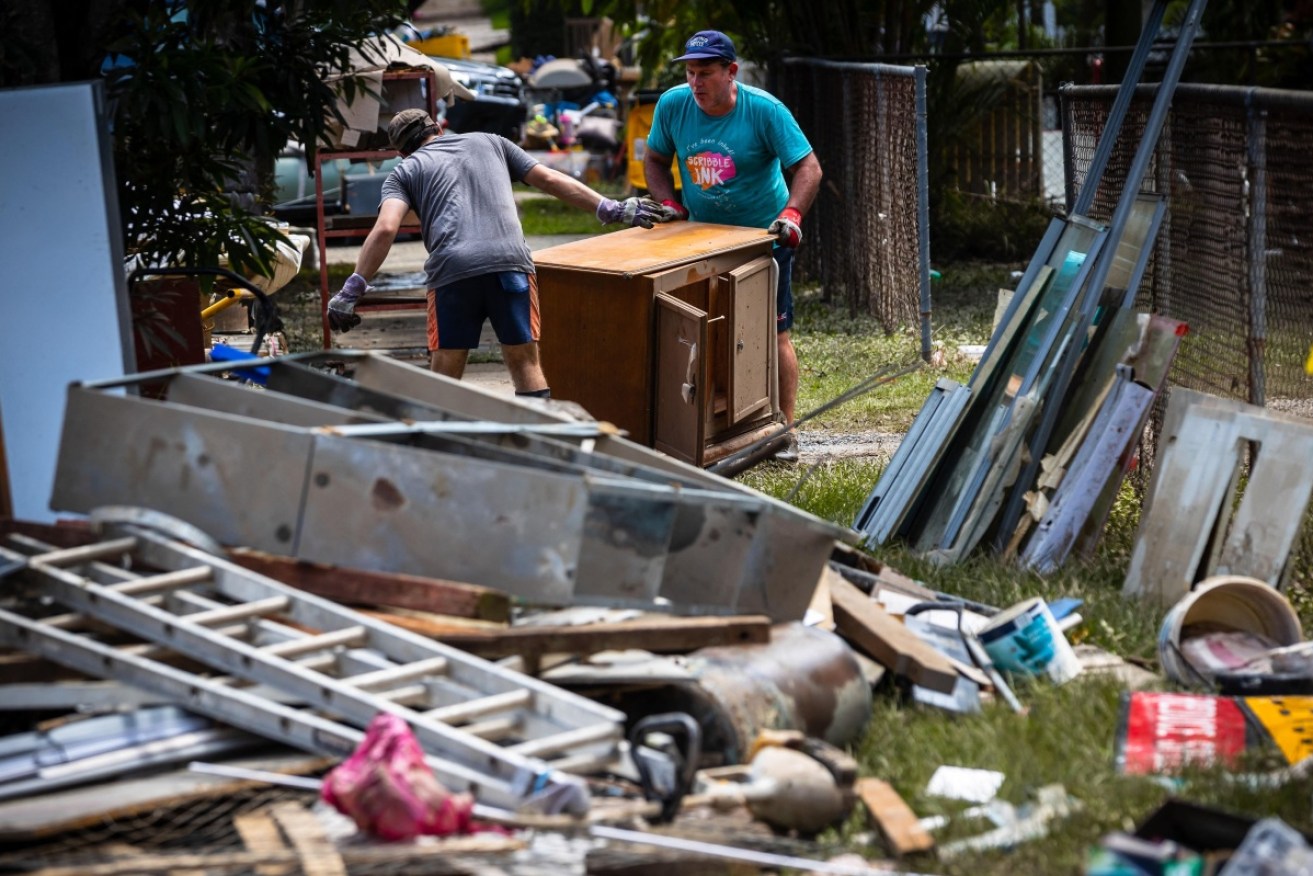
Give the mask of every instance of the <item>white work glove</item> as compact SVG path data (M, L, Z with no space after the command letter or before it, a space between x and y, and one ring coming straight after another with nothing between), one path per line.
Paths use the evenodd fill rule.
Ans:
M670 221L662 205L649 198L632 197L621 201L603 198L596 210L597 218L604 224L622 222L631 226L640 226L651 229L656 223Z
M796 208L786 207L767 229L769 233L775 236L782 247L796 248L802 239L801 224L802 218L801 214Z
M369 290L366 279L357 273L353 273L344 283L342 289L328 301L328 317L330 328L335 332L346 333L361 322L361 317L355 313L356 302Z
M689 219L689 212L680 202L670 199L666 199L661 202L662 214L667 217L661 221L683 221Z

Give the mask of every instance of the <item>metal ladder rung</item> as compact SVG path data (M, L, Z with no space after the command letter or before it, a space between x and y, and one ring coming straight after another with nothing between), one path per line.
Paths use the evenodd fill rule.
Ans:
M64 567L88 563L112 557L117 558L134 549L138 543L137 537L123 537L99 543L73 548L51 551L29 557L29 562L49 566Z
M530 705L532 701L532 692L527 689L520 689L483 697L465 702L436 708L422 713L425 718L451 723L459 723L497 712Z
M146 642L136 644L121 646L115 649L122 653L138 656L151 657L167 653L176 653L173 649L165 645ZM235 638L239 638L249 631L249 627L243 624L214 629L215 633Z
M263 599L231 606L181 615L180 619L196 624L206 626L227 621L261 616L278 611L286 610L290 604L290 600L285 596L274 596Z
M615 756L614 752L608 752L590 754L584 753L549 761L551 767L562 772L584 774L603 771L615 764Z
M518 719L510 718L499 718L471 724L462 725L459 729L463 732L491 741L495 741L516 735L522 731L521 723Z
M274 643L260 648L265 654L287 658L340 646L362 646L368 642L368 631L362 626L353 626L321 634L309 635L303 638Z
M89 626L93 621L84 614L75 612L70 612L41 618L38 622L49 627L63 629L75 629L81 626ZM143 598L141 601L153 605L159 605L163 600L163 596L157 595Z
M383 685L407 682L433 674L446 674L450 666L449 660L444 657L433 657L411 663L346 677L340 679L361 689L375 688Z
M374 691L372 695L395 703L407 705L425 701L429 696L429 690L425 685L416 684L388 690Z
M210 580L213 576L213 571L210 567L202 566L137 578L118 584L107 585L112 589L122 594L133 595L160 590L170 590L178 587Z
M510 747L511 751L524 756L537 757L552 754L592 742L599 742L615 739L619 732L619 728L609 724L598 724L526 741Z
M317 671L321 671L336 664L337 660L337 656L333 653L325 652L326 653L317 654L300 660L294 661L294 665L300 668Z

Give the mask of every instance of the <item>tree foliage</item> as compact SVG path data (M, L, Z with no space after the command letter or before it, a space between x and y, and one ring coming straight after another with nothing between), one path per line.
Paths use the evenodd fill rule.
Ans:
M0 19L11 38L0 42L0 87L101 79L105 86L125 244L147 261L190 267L217 265L223 255L238 273L268 273L268 258L279 235L270 224L236 202L232 194L253 167L272 167L274 157L290 137L314 151L336 113L336 95L327 81L347 70L352 50L359 50L370 35L398 25L407 14L406 0L291 0L281 3L258 0L94 0L66 3L11 1L0 7Z

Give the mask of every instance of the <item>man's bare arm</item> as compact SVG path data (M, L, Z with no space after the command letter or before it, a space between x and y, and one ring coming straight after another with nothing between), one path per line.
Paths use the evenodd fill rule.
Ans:
M675 195L673 175L671 169L672 157L655 152L649 147L645 153L643 165L646 184L651 197L656 201L661 202L678 200Z
M543 192L578 208L595 212L602 199L601 195L572 177L540 164L530 170L524 177L524 182Z
M786 170L789 176L789 198L786 206L796 209L800 214L805 215L816 198L823 175L821 167L813 152L808 155Z
M367 280L372 278L382 265L388 254L403 221L410 209L406 202L395 198L388 198L381 205L377 221L363 243L355 265L355 273L359 274Z

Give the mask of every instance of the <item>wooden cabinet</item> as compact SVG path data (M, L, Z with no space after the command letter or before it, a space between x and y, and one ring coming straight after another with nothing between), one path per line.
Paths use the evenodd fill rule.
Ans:
M773 239L764 230L693 222L676 222L649 229L629 229L534 252L542 325L540 346L543 366L554 397L576 401L594 416L626 430L632 439L698 465L707 465L774 427L778 414L775 329L775 266L770 254Z

